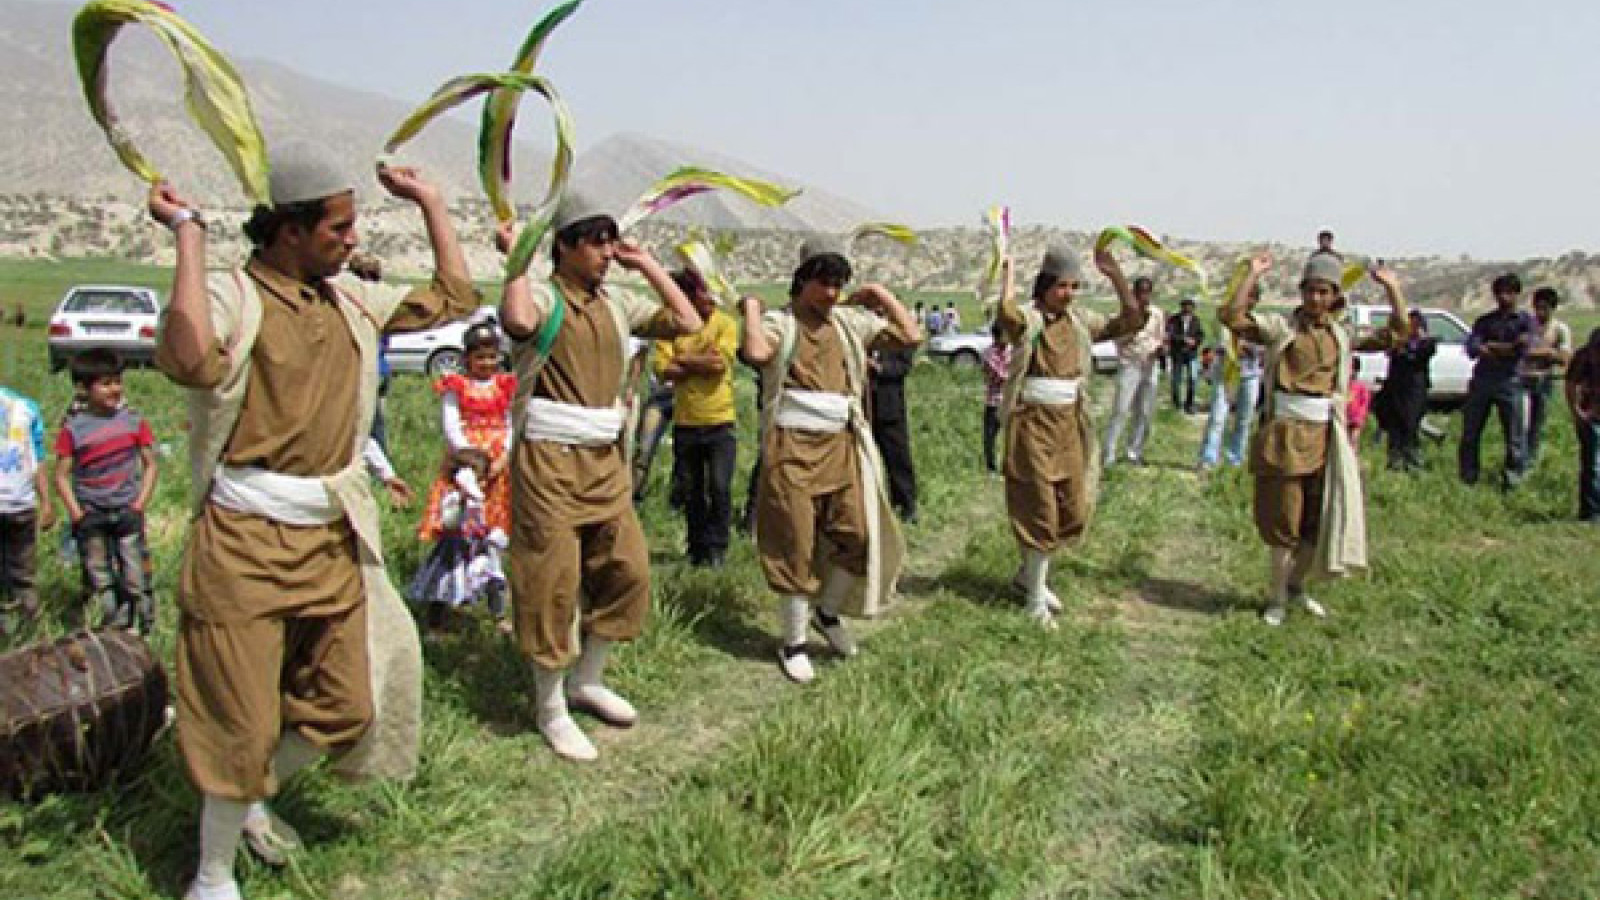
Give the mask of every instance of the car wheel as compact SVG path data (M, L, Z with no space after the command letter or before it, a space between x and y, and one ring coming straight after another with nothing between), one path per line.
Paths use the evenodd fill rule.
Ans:
M981 362L979 354L971 350L960 350L951 356L951 363L958 365L974 367L979 366Z
M462 367L462 352L455 348L444 348L436 351L429 356L426 362L425 367L428 374L435 377L450 373L460 372Z

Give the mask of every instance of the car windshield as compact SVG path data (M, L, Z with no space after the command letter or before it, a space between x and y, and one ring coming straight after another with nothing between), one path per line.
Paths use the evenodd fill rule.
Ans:
M153 302L147 295L125 291L77 291L70 296L64 305L63 312L72 313L109 313L143 315L154 315L157 311Z

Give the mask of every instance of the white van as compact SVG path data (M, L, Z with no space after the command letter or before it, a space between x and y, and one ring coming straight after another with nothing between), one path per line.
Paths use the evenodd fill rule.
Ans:
M1440 308L1415 307L1427 323L1429 335L1437 341L1437 350L1430 366L1431 385L1428 399L1433 403L1457 403L1465 400L1474 362L1466 353L1466 344L1471 328L1452 312ZM1387 324L1390 311L1388 305L1353 305L1346 314L1359 335ZM1387 375L1388 357L1382 350L1356 353L1361 362L1360 379L1376 391Z

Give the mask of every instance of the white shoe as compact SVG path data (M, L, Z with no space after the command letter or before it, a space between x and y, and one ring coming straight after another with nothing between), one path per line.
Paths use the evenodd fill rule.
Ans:
M1322 619L1326 618L1328 614L1326 608L1321 604L1307 595L1302 594L1297 599L1307 613L1318 619Z
M1024 612L1031 620L1037 623L1046 631L1058 631L1058 626L1055 620L1055 616L1047 605L1037 604L1030 604Z
M553 751L562 758L577 762L588 762L596 760L599 754L596 748L570 716L564 714L555 718L538 722L538 729Z
M192 882L184 895L184 900L242 900L242 895L236 881L230 879L226 884L211 886L203 886L198 881Z
M815 673L803 644L790 647L780 647L778 654L779 665L784 674L792 681L799 684L807 684L814 680Z
M1048 610L1052 613L1061 613L1063 605L1058 596L1046 585L1043 589L1043 599ZM1020 569L1010 584L1013 589L1023 594L1026 603L1027 586L1023 583L1023 573Z
M1282 625L1285 619L1286 613L1286 607L1278 603L1274 603L1267 606L1261 613L1262 620L1268 625L1274 627L1278 627Z
M822 635L832 650L837 654L846 658L856 656L858 652L858 647L853 637L847 629L843 619L836 615L829 614L818 607L814 612L811 623Z
M264 864L274 867L281 867L288 864L290 856L300 850L303 844L297 832L285 821L264 804L252 808L243 826L242 837L244 845Z
M568 687L567 696L570 707L590 713L609 726L624 728L633 726L638 720L637 710L628 701L606 686L599 684L579 684Z

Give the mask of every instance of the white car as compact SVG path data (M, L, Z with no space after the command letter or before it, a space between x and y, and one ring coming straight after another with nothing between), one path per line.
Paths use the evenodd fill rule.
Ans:
M1471 328L1452 312L1440 308L1417 307L1427 324L1429 335L1437 341L1436 352L1430 364L1430 382L1429 401L1435 403L1454 403L1465 400L1474 362L1466 353L1466 343ZM1356 353L1361 362L1360 380L1376 391L1381 385L1387 373L1389 359L1382 350ZM1387 325L1390 309L1383 305L1354 305L1348 311L1349 321L1361 332Z
M977 367L981 362L981 355L993 343L988 327L978 331L937 335L928 339L924 348L929 357L950 363ZM1107 373L1116 371L1118 364L1115 344L1111 341L1102 341L1093 345L1091 352L1096 372Z
M104 348L116 351L126 364L151 364L154 358L157 327L160 311L159 294L151 288L119 285L80 285L69 289L50 318L46 331L51 371L59 371L78 353L91 348Z
M464 362L464 336L466 329L483 321L498 325L497 310L494 306L482 306L468 318L426 331L391 335L384 354L392 372L424 372L432 377L460 370ZM502 356L509 356L509 343L502 333Z

